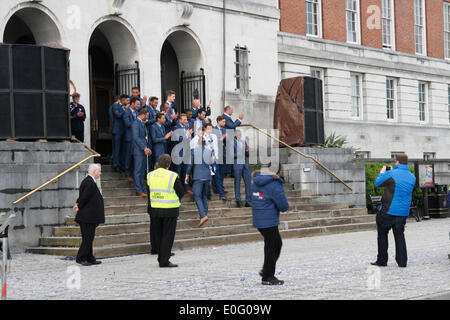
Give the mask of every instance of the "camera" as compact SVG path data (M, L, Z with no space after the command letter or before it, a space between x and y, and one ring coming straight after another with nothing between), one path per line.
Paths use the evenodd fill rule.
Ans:
M392 167L391 166L387 166L386 169L386 171L388 171L392 169Z

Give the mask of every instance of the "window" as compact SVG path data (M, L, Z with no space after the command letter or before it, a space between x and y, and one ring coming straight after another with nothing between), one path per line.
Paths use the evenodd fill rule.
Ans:
M450 84L448 87L448 108L449 120L449 124L450 122Z
M346 0L346 12L347 34L347 42L359 43L359 0Z
M350 84L351 88L351 102L350 100L351 106L351 113L353 118L360 118L361 112L361 94L362 96L361 84L362 80L361 79L361 75L357 74L351 74Z
M422 123L426 121L426 114L427 100L427 96L426 92L427 88L427 84L422 82L419 82L418 88L418 92L419 112L419 119Z
M434 152L424 152L423 155L423 160L425 161L434 160L436 157L436 153Z
M324 73L324 69L316 68L311 68L311 77L317 78L321 80L322 80L322 103L325 110L325 92L324 87L325 83L324 82L324 78L325 74Z
M386 81L386 95L387 115L387 119L395 119L395 108L396 100L395 84L395 80L391 78L387 78Z
M249 89L249 79L252 79L249 75L249 68L250 64L248 62L248 55L250 52L246 46L241 48L238 44L235 49L236 60L235 64L236 72L235 76L236 82L236 89L242 94L248 94L252 91Z
M445 53L445 57L450 60L450 3L446 2L448 3L444 3L444 35Z
M388 48L394 49L395 38L394 25L394 13L393 0L382 0L382 33L383 47Z
M370 159L371 155L371 152L369 151L358 151L355 153L356 159Z
M424 0L414 0L414 5L415 27L415 49L416 53L422 55L426 54L426 50L425 43L426 42L425 35L425 4Z
M321 35L321 0L306 0L306 23L307 35L320 37Z

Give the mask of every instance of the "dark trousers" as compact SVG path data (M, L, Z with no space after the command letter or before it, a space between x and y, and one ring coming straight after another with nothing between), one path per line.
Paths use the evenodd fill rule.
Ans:
M170 218L152 217L152 223L154 223L154 228L155 238L157 245L158 258L159 266L166 266L169 262L170 257L172 248L174 241L177 223L177 218Z
M95 230L98 224L86 223L80 223L80 225L82 240L76 259L76 261L81 262L86 261L91 262L96 260L93 254L93 243L95 235Z
M124 141L123 145L122 146L123 150L123 154L122 154L124 158L123 163L124 163L125 175L128 177L132 177L132 170L134 166L133 154L132 149L132 141Z
M209 185L209 180L194 180L192 190L193 190L194 198L194 202L195 202L199 212L200 218L203 218L207 216L208 210L208 201L207 197Z
M407 217L390 215L391 214L385 214L377 213L376 219L378 235L378 250L377 263L381 265L386 265L388 261L388 234L391 227L394 235L396 252L395 258L397 263L400 267L406 267L407 263L407 251L405 239L404 234L404 230L406 222Z
M155 230L155 226L156 224L154 219L157 219L151 215L150 216L150 237L151 253L154 254L158 253L158 249L159 245L158 240L156 237L157 230L156 232Z
M72 131L72 135L76 137L74 138L76 138L82 142L84 142L84 131Z
M124 169L122 144L123 136L123 134L113 134L113 165L115 169Z
M262 271L263 279L275 276L276 263L280 255L281 250L282 246L282 240L279 231L278 226L267 228L262 228L258 229L264 238L264 263Z
M136 151L133 153L134 165L134 181L136 193L139 193L146 192L146 184L147 160L148 162L147 157L143 151Z

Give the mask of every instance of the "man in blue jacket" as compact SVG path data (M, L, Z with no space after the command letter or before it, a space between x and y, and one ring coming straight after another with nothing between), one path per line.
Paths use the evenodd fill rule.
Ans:
M154 158L155 164L161 155L167 153L167 145L168 139L170 139L173 134L173 131L166 132L164 125L166 120L165 114L161 112L156 115L156 123L152 125L150 130L153 149Z
M132 158L133 154L132 149L132 137L133 139L132 130L132 123L136 120L138 115L138 111L140 108L140 99L136 97L132 97L131 99L129 108L125 112L123 116L124 127L125 129L123 149L123 155L124 159L123 160L126 178L129 181L133 181L131 170L132 166Z
M122 154L123 152L122 148L124 132L125 132L123 121L123 116L125 112L128 103L127 102L129 98L127 95L121 95L121 103L114 103L112 107L112 125L113 147L114 147L113 154L113 166L115 171L118 172L124 171L124 167Z
M79 105L80 98L80 94L76 92L72 96L73 101L70 105L71 130L73 136L82 142L84 142L84 122L86 118L86 114L85 109L80 103Z
M249 155L249 148L245 140L241 140L241 132L238 130L235 131L234 150L234 162L233 166L234 180L234 186L235 196L237 207L243 207L241 200L240 189L241 178L243 178L245 187L246 199L245 207L251 207L252 196L251 195L251 175L248 164L247 158Z
M190 129L187 122L187 118L186 114L182 113L178 117L177 124L173 127L174 131L174 136L171 137L175 149L171 152L174 153L172 157L174 170L178 175L183 184L185 193L192 194L191 188L189 184L184 184L185 180L187 165L184 161L184 149L189 149L189 140L192 134L192 129ZM175 150L176 146L178 146L178 150ZM181 158L181 162L179 162Z
M147 196L145 183L147 167L147 157L152 154L151 148L152 150L151 140L147 136L147 131L145 126L145 122L147 121L149 112L147 108L142 108L139 112L137 119L133 122L132 127L132 131L134 167L134 180L136 192L136 196Z
M244 118L244 114L240 113L235 121L232 120L233 110L233 106L225 106L223 116L225 119L225 128L228 130L232 130L233 134L226 138L226 146L227 144L225 158L226 162L225 171L225 176L227 175L232 177L234 176L233 169L233 154L232 156L233 148L234 132L238 126L240 126ZM229 139L229 144L228 142Z
M378 235L378 253L377 260L370 264L378 266L387 266L388 256L388 234L390 229L393 229L396 251L396 261L399 267L406 267L407 263L407 249L404 234L404 230L407 218L409 214L413 191L416 180L415 176L411 173L408 164L408 156L405 154L397 154L395 166L392 170L387 170L384 166L375 180L375 187L384 187L385 189L382 198L382 203L377 214L376 219Z
M281 285L285 282L275 277L276 263L281 253L282 242L278 227L280 220L280 212L286 212L289 208L289 204L284 191L284 179L280 175L276 175L270 172L258 171L253 171L252 200L252 206L253 226L258 229L264 238L264 263L263 268L259 273L262 278L262 285Z

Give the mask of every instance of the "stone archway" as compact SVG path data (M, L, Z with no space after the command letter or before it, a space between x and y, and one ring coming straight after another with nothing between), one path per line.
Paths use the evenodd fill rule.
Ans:
M49 15L39 9L31 7L20 9L11 16L6 25L3 34L3 43L22 44L34 44L41 45L53 42L61 43L61 34L57 25Z
M204 96L205 86L198 83L186 84L180 75L191 76L193 80L204 69L205 64L201 48L197 40L188 32L184 30L176 30L168 35L161 49L161 79L162 99L165 100L165 91L172 90L176 92L177 99L177 103L180 113L184 109L191 106L193 96L191 92L198 88L200 99Z
M122 81L119 75L121 69L133 68L139 60L139 54L136 39L126 25L116 20L105 20L97 25L91 35L89 42L89 59L91 114L91 145L107 159L112 153L112 147L111 126L108 109L113 102L114 95L119 94L131 94L131 87L136 86L140 87L140 76L135 76L131 77L126 81Z

